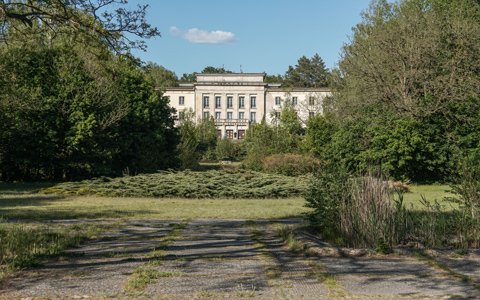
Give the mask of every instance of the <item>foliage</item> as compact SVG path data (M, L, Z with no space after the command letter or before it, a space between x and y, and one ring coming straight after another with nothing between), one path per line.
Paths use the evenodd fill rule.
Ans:
M312 58L308 58L303 56L299 59L295 67L290 66L285 74L283 82L283 86L288 87L325 87L328 85L327 78L329 72L324 63L321 57L316 53Z
M317 226L327 234L337 234L339 230L338 223L340 216L340 206L342 199L350 197L350 190L348 186L349 173L341 166L330 162L326 162L315 175L311 182L308 190L305 196L306 202L306 207L313 210L305 215L313 226Z
M226 138L222 139L220 139L217 144L216 151L216 156L218 160L231 160L237 156L236 149L237 151L237 146L236 148L237 143L232 142L230 139Z
M335 124L329 120L324 116L318 114L308 119L306 126L305 138L303 142L302 148L307 152L309 152L318 157L327 157L327 147L331 141L332 137L335 132Z
M480 65L478 58L480 41L480 9L475 0L413 0L390 3L385 0L373 1L368 10L363 13L363 20L354 28L350 43L344 46L339 64L341 78L337 78L337 84L341 85L340 109L347 105L345 113L354 114L358 117L362 116L367 108L373 107L403 116L423 118L439 112L447 118L456 118L452 113L452 108L464 106L477 110L476 100L479 90L479 77L477 71Z
M454 146L464 149L477 150L480 141L476 127L480 119L478 102L479 84L480 25L480 9L476 1L411 0L391 2L380 0L373 2L363 14L363 19L354 29L349 43L343 47L338 69L332 71L331 84L334 92L324 107L336 129L322 152L347 166L350 172L373 163L382 162L390 171L390 175L398 179L411 179L415 181L445 181L451 175L458 156Z
M201 73L231 73L231 71L228 71L223 68L225 67L218 68L210 66L208 66L204 68Z
M437 178L445 180L451 167L448 157L452 155L450 147L445 141L439 127L426 123L420 123L412 118L406 117L395 120L391 120L390 124L376 125L368 129L367 133L371 136L369 148L360 154L364 163L379 161L386 162L382 165L389 170L391 176L402 180L406 180L410 178L416 181L424 181Z
M275 154L265 158L262 164L262 170L267 173L274 173L289 176L296 176L303 175L314 172L319 170L320 165L320 161L310 156L306 156L295 154Z
M234 173L223 171L196 172L187 170L182 172L167 171L151 174L113 178L103 177L98 179L61 183L54 187L45 189L43 193L54 193L70 195L77 195L82 194L102 196L135 197L170 197L193 198L286 198L300 196L306 188L306 178L294 178L285 176L246 171L241 171Z
M146 11L149 5L140 5L134 10L124 8L127 2L123 0L60 0L55 1L29 0L5 0L0 2L0 43L11 43L12 32L17 32L27 39L36 38L42 36L52 40L67 35L78 44L89 47L96 45L98 40L103 40L110 48L118 54L136 48L146 50L145 41L132 40L125 33L142 38L147 38L160 36L159 31L146 22ZM117 7L113 11L109 8L113 6Z
M203 118L197 121L196 132L197 139L198 141L198 145L196 150L203 159L208 160L214 160L216 157L215 151L217 144L218 137L217 134L217 130L213 116L211 116L207 119Z
M168 107L168 99L153 91L153 86L130 59L122 57L115 58L106 52L102 61L82 49L62 44L49 47L37 47L32 43L16 48L0 49L0 84L3 88L0 93L0 171L3 180L56 180L82 178L101 175L121 174L127 167L134 172L149 172L176 165L175 153L170 150L177 144L177 136L173 124L172 109ZM104 62L113 65L116 70L113 74L104 68Z
M200 155L196 152L199 142L196 133L195 114L191 108L185 112L184 119L179 121L180 141L178 147L179 153L179 157L181 164L182 169L190 169L194 167L197 163Z
M480 247L480 161L478 155L467 155L459 162L458 171L451 188L456 197L448 197L446 200L459 204L459 210L455 211L457 216L458 222L457 221L459 240L459 246L464 248L473 247Z
M152 62L148 62L143 68L148 77L153 81L155 87L178 87L178 78L174 72L169 70L162 66L160 66L156 63Z
M196 78L195 73L184 73L180 79L179 78L179 82L186 83L190 83L196 82Z
M402 191L389 188L387 179L381 170L362 172L351 175L341 166L328 162L316 175L306 195L306 207L311 208L311 212L306 213L306 217L322 232L323 237L338 245L354 247L367 247L374 248L380 252L389 252L390 248L400 245L419 248L452 246L462 248L479 247L478 233L480 228L477 216L479 209L475 194L478 194L478 179L474 176L462 176L462 181L453 187L459 198L452 198L448 200L461 203L459 210L453 207L449 210L436 200L432 203L428 201L422 196L421 204L423 208L415 210L407 210L404 204ZM471 175L476 172L468 171Z

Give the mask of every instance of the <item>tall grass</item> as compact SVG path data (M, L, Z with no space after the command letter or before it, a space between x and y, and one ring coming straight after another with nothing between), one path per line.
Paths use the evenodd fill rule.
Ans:
M342 197L340 204L340 231L347 245L355 247L371 247L381 242L385 242L389 244L394 244L401 239L405 231L405 223L406 211L403 206L401 197L397 200L394 199L393 190L388 187L381 173L374 174L369 170L365 175L352 179L349 186L350 190L349 197Z
M407 210L403 201L403 192L389 187L387 183L387 178L381 171L377 172L368 171L354 176L347 174L340 166L326 166L317 175L306 197L307 202L306 206L314 210L306 214L313 224L318 226L329 241L342 246L378 248L384 249L400 245L415 247L434 247L453 246L462 248L479 246L479 224L478 217L473 217L473 213L478 214L477 208L472 209L472 194L478 195L480 201L480 184L472 178L463 178L468 181L470 185L465 184L457 186L458 197L453 200L463 203L459 209L454 208L448 210L436 200L432 204L423 197L420 202L423 208L414 210Z
M466 156L458 163L458 174L454 180L454 184L452 186L452 190L456 197L449 197L446 199L459 205L459 209L454 211L456 224L456 231L458 239L457 243L463 248L472 247L480 248L480 157L476 156Z

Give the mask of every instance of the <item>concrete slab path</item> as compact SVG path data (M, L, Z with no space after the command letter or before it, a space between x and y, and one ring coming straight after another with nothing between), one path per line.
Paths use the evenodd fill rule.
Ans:
M277 233L280 228L299 225L300 220L280 220L276 221L258 220L202 220L131 220L122 223L118 222L96 240L85 243L81 247L68 250L66 256L61 259L47 261L44 266L21 271L0 286L0 299L108 299L187 299L191 298L230 299L252 298L257 299L480 299L480 259L443 257L417 259L413 256L402 255L350 257L342 257L331 251L324 251L327 246L324 242L310 238L305 238L306 249L293 252L278 239ZM88 221L77 220L64 220L52 222L69 226ZM102 224L114 224L114 220L96 221Z

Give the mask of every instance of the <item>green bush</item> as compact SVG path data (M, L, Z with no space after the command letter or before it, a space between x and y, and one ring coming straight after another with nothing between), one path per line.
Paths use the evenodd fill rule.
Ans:
M182 172L168 171L161 171L157 173L115 178L101 178L76 182L66 182L45 190L42 192L71 195L82 195L86 193L93 196L143 197L202 198L287 198L300 196L307 189L307 177L296 178L280 175L241 170L235 173L223 170L219 171L213 170L201 172L187 170Z
M262 171L269 173L274 173L289 176L296 176L303 175L314 172L318 170L320 166L320 160L317 159L311 156L307 156L295 154L275 154L265 158L262 164Z

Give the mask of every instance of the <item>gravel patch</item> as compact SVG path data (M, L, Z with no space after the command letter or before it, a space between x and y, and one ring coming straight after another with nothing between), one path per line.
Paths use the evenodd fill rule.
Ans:
M191 276L207 275L257 275L264 274L263 265L261 261L247 260L235 260L231 261L227 260L211 261L193 260L195 261L167 261L162 264L162 266L157 268L159 271L164 272L179 273Z
M476 259L464 259L458 258L460 259L438 259L438 261L446 265L454 271L463 275L470 276L480 276L480 260Z
M347 275L339 278L340 283L344 286L349 293L356 294L390 295L411 296L423 295L434 296L449 296L472 297L476 297L480 296L479 292L474 290L471 285L462 283L454 279L429 277L381 276L359 276Z
M337 258L316 258L315 261L326 267L327 271L332 274L344 274L367 275L440 275L441 273L428 267L422 263L410 261L400 260L376 259L375 258L365 259Z
M272 285L274 290L274 294L277 299L320 299L326 297L329 293L328 289L315 278L311 276L299 275L292 276L282 276L272 281Z

